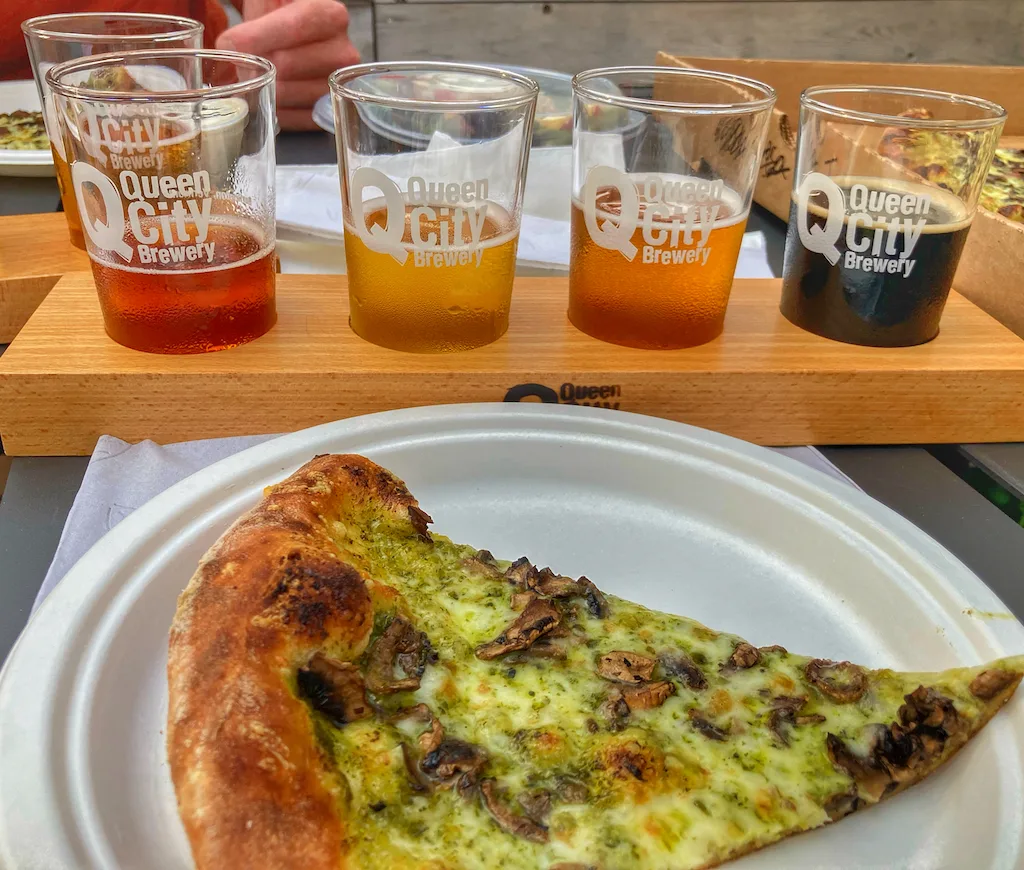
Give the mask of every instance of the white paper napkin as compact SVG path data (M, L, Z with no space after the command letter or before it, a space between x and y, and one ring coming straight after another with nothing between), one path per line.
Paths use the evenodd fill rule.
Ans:
M221 459L277 436L261 435L194 441L162 446L149 441L131 444L110 436L101 436L89 464L66 521L55 555L33 606L33 612L80 557L109 530L139 507L177 482ZM853 482L813 447L772 448L856 488Z

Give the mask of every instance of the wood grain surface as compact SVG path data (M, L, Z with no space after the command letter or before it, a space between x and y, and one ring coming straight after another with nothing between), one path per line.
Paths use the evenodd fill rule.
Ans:
M86 253L72 246L69 240L65 216L61 212L25 215L0 216L0 344L10 342L60 277L66 272L87 270L90 264Z
M104 432L131 441L149 438L162 443L218 436L283 432L349 416L396 408L457 402L502 401L516 385L539 384L566 401L610 406L691 423L767 445L1024 441L1024 342L958 294L951 294L940 336L928 345L899 349L866 349L829 341L798 330L778 314L778 280L740 280L735 283L724 335L708 345L683 351L638 351L605 344L576 331L566 320L567 279L533 278L517 280L509 334L489 347L453 355L416 355L378 349L350 331L344 276L279 275L279 324L267 335L241 348L198 356L147 355L122 348L105 336L90 274L72 274L61 280L0 360L0 432L5 450L12 455L87 454Z
M572 73L592 67L652 62L659 49L678 55L791 58L894 62L951 62L977 64L1021 64L1023 55L1021 36L1024 26L1024 3L1013 0L778 0L732 0L657 2L610 0L603 2L534 2L530 0L377 2L375 27L378 59L428 58L513 64L554 69Z

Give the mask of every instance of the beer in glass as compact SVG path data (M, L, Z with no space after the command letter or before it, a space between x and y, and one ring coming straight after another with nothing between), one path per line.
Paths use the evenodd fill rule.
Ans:
M538 87L530 78L496 69L455 64L409 62L370 64L339 70L331 77L341 178L351 326L359 336L381 346L411 352L446 352L470 349L493 342L504 334L508 326L527 159Z
M203 25L193 19L174 16L142 13L106 13L98 12L45 15L26 20L21 24L44 112L44 118L53 156L58 185L72 243L82 250L86 247L71 179L68 152L54 113L45 79L46 71L55 64L99 53L157 48L202 48ZM123 68L96 79L93 85L124 90L132 84L139 90L145 90L145 84L135 82L128 70Z
M993 103L971 97L916 89L868 87L817 87L806 90L801 97L801 130L786 246L781 311L794 325L827 338L860 345L893 347L921 344L934 338L1005 117L1005 111Z
M47 71L47 81L72 154L71 174L107 334L118 343L137 350L160 353L197 353L233 347L263 335L276 323L274 231L274 67L268 60L232 52L192 50L154 50L95 56L59 65ZM113 78L123 66L148 83L147 91L95 88L95 82Z
M691 69L637 67L600 69L579 74L574 78L575 119L571 232L569 318L576 327L594 337L617 344L654 349L684 348L709 342L721 333L774 96L771 88L748 79ZM618 129L609 124L608 108L619 113Z

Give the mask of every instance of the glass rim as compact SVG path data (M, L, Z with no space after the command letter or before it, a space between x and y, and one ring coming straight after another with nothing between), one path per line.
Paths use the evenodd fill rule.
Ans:
M28 19L21 23L21 30L25 35L66 42L107 42L115 40L119 42L156 42L175 39L204 33L204 25L197 20L182 16L154 13L132 12L82 12L48 14ZM96 21L104 19L117 19L140 22L156 22L179 25L177 29L153 33L123 34L100 33L81 31L48 29L45 25L60 21Z
M951 92L898 86L836 85L819 85L807 88L801 93L800 100L801 108L806 108L831 117L865 124L951 130L971 130L992 128L1005 121L1008 113L1003 106L982 98ZM886 113L844 108L820 98L839 94L876 94L909 97L935 101L952 105L969 105L989 114L985 117L970 120L934 118L921 119Z
M583 71L573 76L572 85L574 96L609 105L649 112L653 109L681 114L720 115L752 114L773 106L777 96L775 89L765 83L746 77L717 71L694 68L662 66L626 66L597 68ZM677 78L689 78L716 81L722 83L742 86L763 95L755 100L727 103L691 103L643 98L610 94L586 87L586 83L594 79L605 79L613 83L616 75L636 75L640 74L665 75Z
M427 111L495 111L520 107L536 99L539 93L539 84L530 77L497 66L435 61L385 61L360 64L341 68L332 73L328 80L332 94L358 102L384 106L396 109ZM464 73L483 76L499 81L512 82L523 87L524 93L511 96L465 100L425 100L363 93L348 87L348 83L363 76L389 72L411 72L415 71Z
M277 71L272 62L256 55L224 50L172 48L102 53L57 64L46 71L45 78L47 87L64 98L105 103L155 103L184 102L233 96L242 93L261 89L275 80ZM173 57L230 62L236 65L242 64L261 71L255 78L229 84L162 92L135 92L102 90L63 83L59 79L64 75L110 65L120 59L126 67L134 60L171 58Z

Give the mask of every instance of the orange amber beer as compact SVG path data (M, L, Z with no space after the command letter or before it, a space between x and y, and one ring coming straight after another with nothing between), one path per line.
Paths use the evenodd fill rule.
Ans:
M767 85L742 77L691 68L659 67L619 67L585 71L573 77L574 123L569 318L581 331L606 342L646 349L686 348L712 341L721 333L775 94ZM594 112L615 106L632 120L622 132L607 132L593 122ZM638 143L629 137L642 124Z
M234 216L215 216L203 235L194 224L186 221L182 244L146 246L128 229L124 241L138 252L148 250L152 265L127 265L115 255L93 257L93 273L108 336L126 347L150 353L187 354L220 350L246 343L268 332L276 322L274 245L265 240L259 226ZM142 221L143 236L148 239L163 229L157 221Z
M351 326L358 335L380 346L411 352L446 352L470 349L492 342L507 332L518 237L518 233L507 213L494 202L481 202L475 208L476 224L472 213L443 215L444 205L429 209L405 203L403 231L397 255L372 249L354 228L345 224L346 256L349 274ZM367 230L387 228L388 208L375 202L364 205Z
M574 199L571 220L569 319L577 328L603 341L640 348L665 349L695 346L716 338L721 332L747 217L738 196L720 183L703 182L707 190L704 202L680 206L668 201L644 199L643 190L637 192L635 215L622 216L622 198L617 187L604 187L596 190L594 218L589 228L583 204Z

